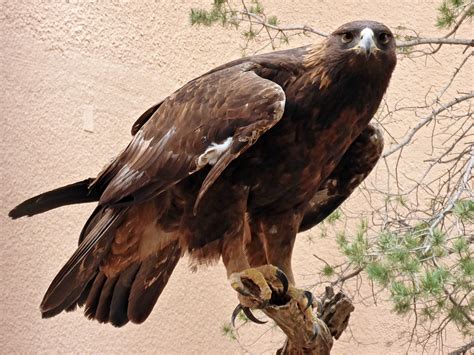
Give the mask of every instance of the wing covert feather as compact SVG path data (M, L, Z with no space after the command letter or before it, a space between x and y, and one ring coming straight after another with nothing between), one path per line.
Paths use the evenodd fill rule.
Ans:
M107 185L100 199L100 205L112 205L142 202L155 196L206 165L199 164L199 158L210 149L225 142L229 143L215 160L211 175L202 194L214 182L229 163L245 151L265 132L276 124L283 114L285 99L284 91L279 85L258 75L259 64L245 63L205 75L188 83L165 100L136 134L129 145L110 166L103 171L93 183Z

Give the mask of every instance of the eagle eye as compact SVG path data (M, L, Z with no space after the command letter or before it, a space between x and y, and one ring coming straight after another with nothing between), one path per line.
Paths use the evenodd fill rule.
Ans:
M354 35L350 32L344 32L341 37L341 41L346 44L349 43L354 39Z
M378 36L378 42L384 45L388 44L388 43L390 40L390 34L383 32Z

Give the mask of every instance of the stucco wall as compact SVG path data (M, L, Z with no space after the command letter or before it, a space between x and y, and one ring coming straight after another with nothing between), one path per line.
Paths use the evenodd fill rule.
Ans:
M229 287L222 264L194 274L187 269L186 259L180 263L149 319L142 326L130 325L119 329L89 321L78 311L42 321L38 307L44 292L55 274L75 249L78 234L93 205L67 207L32 218L12 222L6 218L8 210L20 201L42 191L94 175L130 141L129 129L135 118L146 109L195 76L217 65L240 56L238 31L225 32L215 28L190 28L188 17L189 9L194 6L207 6L210 0L192 1L72 1L2 1L0 15L1 129L1 188L0 225L1 229L0 352L82 352L119 353L139 352L156 353L240 353L244 347L255 353L271 352L278 347L270 330L257 343L253 343L266 328L254 326L242 332L241 344L222 336L221 327L229 318L236 301L235 292ZM437 2L416 0L404 1L337 1L321 0L287 1L265 0L268 13L277 14L283 23L309 23L326 32L349 20L367 18L381 21L390 26L403 25L421 30L425 35L433 35ZM408 330L409 322L393 315L388 304L382 303L377 306L358 304L351 321L351 329L336 343L335 354L355 354L406 353L406 347L401 335ZM396 69L390 90L391 98L423 94L428 82L439 83L446 77L442 67L452 59L441 54L441 63L401 61ZM339 257L332 239L318 240L309 245L302 236L298 241L294 257L294 268L299 282L304 285L313 282L304 275L315 274L322 264L311 255L316 251L330 259ZM316 38L304 37L292 40L291 47L309 43ZM394 128L401 132L414 117L404 117Z

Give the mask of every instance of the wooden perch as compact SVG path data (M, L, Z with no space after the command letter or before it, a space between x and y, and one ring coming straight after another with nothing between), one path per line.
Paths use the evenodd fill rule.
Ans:
M294 354L304 354L321 355L329 354L333 345L333 338L338 339L346 328L349 320L350 313L355 309L348 297L342 291L335 294L331 287L326 287L325 293L322 299L322 306L316 318L309 310L303 311L295 299L291 299L283 305L277 306L268 306L263 310L268 317L272 318L275 322L283 331L288 336L282 348L277 351L277 355Z

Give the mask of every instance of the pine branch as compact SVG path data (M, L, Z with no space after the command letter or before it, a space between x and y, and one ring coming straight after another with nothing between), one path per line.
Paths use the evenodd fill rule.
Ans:
M257 0L256 5L248 8L244 0L242 3L242 9L236 10L231 6L230 2L225 0L216 2L211 11L200 9L191 9L191 23L209 26L219 21L224 27L228 24L233 24L236 28L241 22L245 22L249 24L250 29L244 33L247 41L253 40L259 33L266 33L271 44L275 48L275 39L280 35L287 39L288 33L299 34L314 34L321 37L327 37L328 33L307 24L297 25L279 25L276 16L268 16L264 13L263 8ZM472 17L474 5L470 5L458 16L451 30L442 37L409 37L405 40L397 40L397 47L402 49L423 45L438 45L438 48L434 49L433 53L437 52L442 45L459 45L471 47L474 46L474 39L458 38L452 38L459 28L467 19ZM258 31L253 28L258 26ZM251 33L252 35L245 35Z

